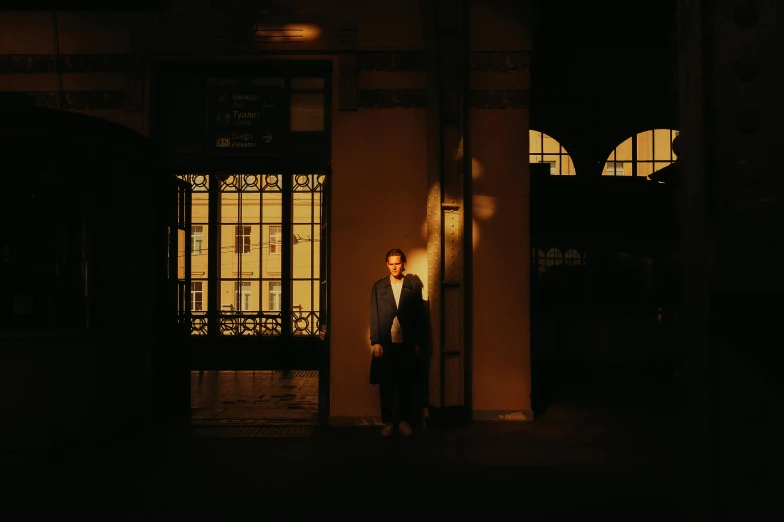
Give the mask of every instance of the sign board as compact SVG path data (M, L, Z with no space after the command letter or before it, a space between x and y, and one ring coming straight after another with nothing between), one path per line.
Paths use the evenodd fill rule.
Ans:
M215 87L208 90L208 111L207 116L208 138L208 149L213 156L279 156L281 136L286 127L284 105L285 98L283 89L278 87Z

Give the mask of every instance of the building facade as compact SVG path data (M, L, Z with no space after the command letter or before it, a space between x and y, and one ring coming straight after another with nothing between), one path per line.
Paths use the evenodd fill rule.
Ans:
M172 174L190 183L190 228L181 239L194 345L194 367L309 366L321 370L329 421L349 424L377 414L376 392L369 384L368 293L373 282L386 274L383 254L394 246L408 253L407 272L422 282L430 314L432 343L427 352L428 402L432 414L454 412L478 419L532 419L530 396L528 177L528 109L530 46L527 6L511 2L341 2L327 7L319 2L209 1L139 5L131 10L22 10L3 13L1 90L30 93L40 106L77 112L119 123L160 143Z

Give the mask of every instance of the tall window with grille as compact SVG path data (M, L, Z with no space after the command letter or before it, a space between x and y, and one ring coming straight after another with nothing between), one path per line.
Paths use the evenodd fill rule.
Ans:
M194 218L201 221L191 229L193 237L200 238L200 247L194 247L192 297L194 303L200 302L199 314L194 315L192 333L198 335L242 335L287 336L317 336L319 327L321 261L320 239L322 215L321 194L325 173L277 174L237 174L233 175L185 174L180 176L190 182L193 190ZM208 212L211 202L219 207ZM197 213L196 204L203 206Z

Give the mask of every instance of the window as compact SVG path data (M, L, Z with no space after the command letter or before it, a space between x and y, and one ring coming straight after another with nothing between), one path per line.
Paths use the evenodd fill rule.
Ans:
M608 161L606 169L605 175L612 176L624 176L625 171L623 162L612 161Z
M203 291L202 282L191 282L191 311L203 311Z
M235 309L239 311L247 311L252 310L251 301L252 301L251 284L252 283L243 281L241 282L235 282Z
M269 291L268 292L268 303L270 311L281 311L281 281L270 281L268 284Z
M616 147L608 158L602 175L615 176L634 176L645 177L673 163L676 158L672 148L672 143L679 131L670 129L655 129L639 133L627 139Z
M240 225L235 227L235 254L246 254L251 252L251 231L252 227L248 225Z
M560 265L563 263L563 256L561 251L557 248L552 248L547 251L545 262L545 266L550 267Z
M550 171L551 175L574 175L575 173L573 162L564 147L554 139L546 134L533 130L529 130L529 163L546 163L550 165Z
M281 254L282 236L282 226L269 226L269 253L277 255Z
M582 259L580 252L574 249L570 249L565 252L564 256L564 260L566 265L574 266L578 266L583 264Z
M204 231L202 225L195 225L191 227L192 239L191 243L192 249L191 253L195 255L202 254Z
M194 303L202 302L201 312L193 312L191 334L202 335L209 330L220 335L315 336L319 333L320 302L323 276L321 269L322 190L326 177L324 173L247 173L226 175L182 175L192 186L193 207L214 198L217 202L216 220L212 223L208 213L191 225L202 227L202 253L207 254L212 241L220 247L211 255L192 256L191 282L201 282L202 297L193 296ZM223 312L207 316L208 310ZM193 228L191 233L197 237L199 229ZM191 287L196 293L198 284Z

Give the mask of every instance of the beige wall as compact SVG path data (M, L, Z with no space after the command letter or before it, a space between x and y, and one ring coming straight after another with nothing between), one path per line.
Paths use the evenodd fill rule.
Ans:
M407 274L418 275L427 288L426 213L426 122L424 109L361 109L356 112L336 112L333 127L332 243L331 276L332 289L331 320L331 416L338 418L376 416L379 412L377 387L368 384L370 355L369 332L369 306L370 290L373 283L388 274L383 255L392 247L402 248L408 257Z
M531 408L529 272L530 258L529 213L529 175L528 162L529 114L526 108L472 109L470 113L470 151L473 161L473 233L472 372L472 407L476 418L494 418L510 412L520 412L528 418ZM494 2L489 5L473 5L471 12L472 50L530 50L529 40L519 18L515 19L505 2ZM473 87L481 89L484 85L508 89L529 89L530 79L527 71L496 73L494 77L472 78Z

